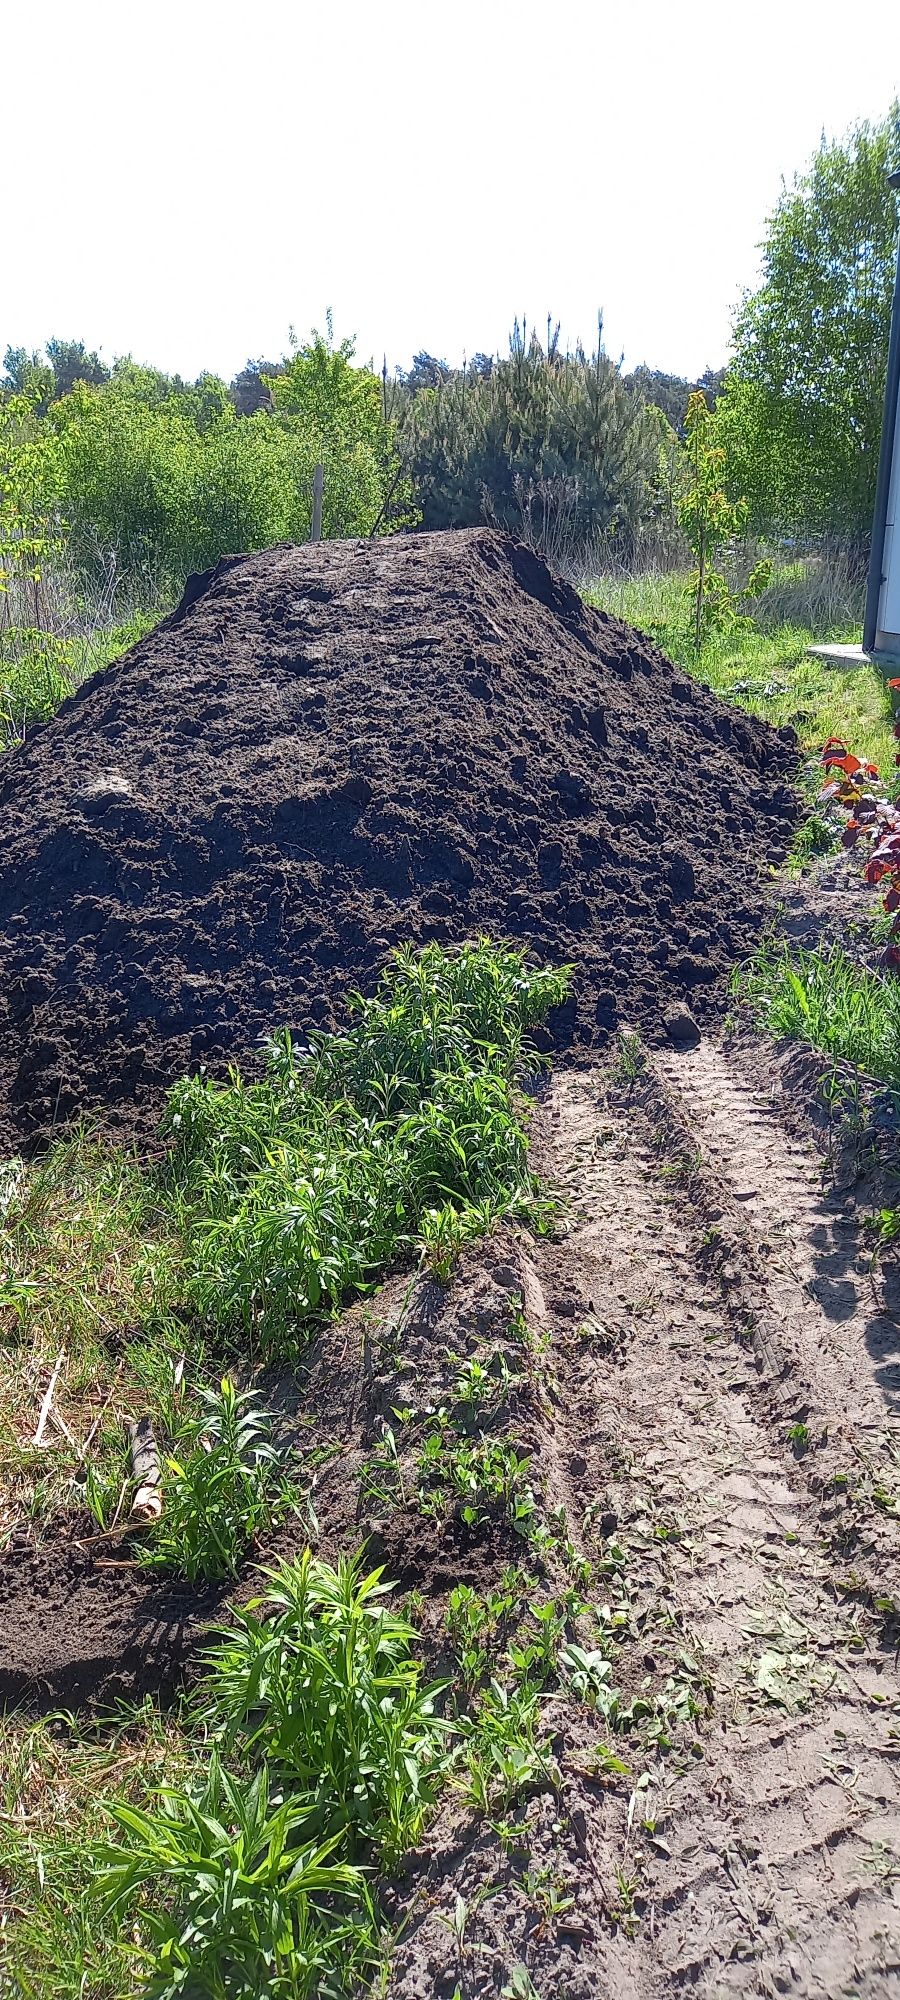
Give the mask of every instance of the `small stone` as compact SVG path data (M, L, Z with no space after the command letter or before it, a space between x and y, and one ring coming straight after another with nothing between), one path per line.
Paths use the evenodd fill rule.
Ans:
M692 1046L698 1044L701 1038L700 1031L694 1018L687 1007L683 1005L676 1005L669 1008L663 1016L663 1025L668 1038L677 1046Z

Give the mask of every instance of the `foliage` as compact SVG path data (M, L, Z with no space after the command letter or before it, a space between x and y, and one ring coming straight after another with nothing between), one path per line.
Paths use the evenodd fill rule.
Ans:
M154 1811L113 1803L110 1814L126 1839L99 1848L97 1885L107 1916L131 1907L138 1891L151 1891L142 1905L141 1924L153 1948L138 1947L148 1973L147 2000L176 2000L176 1996L201 1995L210 2000L307 2000L344 1991L373 1958L372 1904L357 1869L334 1856L339 1837L311 1838L304 1803L300 1798L272 1799L269 1767L261 1763L249 1784L227 1772L213 1750L207 1779L196 1795L165 1786Z
M827 781L820 798L841 807L847 815L843 838L844 847L854 847L861 839L871 849L864 873L868 885L881 887L884 910L891 919L889 930L891 940L881 954L881 963L894 972L900 971L900 808L876 788L879 778L878 766L851 753L843 741L832 737L825 744L822 759ZM900 719L894 723L894 737L900 740ZM892 690L900 689L900 679L887 683Z
M317 333L266 379L252 415L240 416L224 382L206 373L191 385L123 357L108 370L77 343L49 342L46 361L18 350L7 353L7 392L0 397L0 507L15 508L15 536L20 566L38 544L44 562L48 532L67 543L81 578L97 580L113 558L119 572L151 595L179 590L188 572L208 567L226 552L259 549L285 539L304 540L310 533L312 477L317 462L325 466L325 536L384 532L415 519L393 424L377 377L352 363L352 342L335 345ZM0 545L11 540L0 517Z
M707 369L696 382L641 365L624 377L625 383L649 406L655 407L664 415L671 430L679 437L683 437L689 398L694 391L702 391L711 406L723 389L726 371Z
M297 1560L268 1572L269 1586L264 1597L236 1615L235 1624L223 1631L211 1660L202 1706L203 1721L221 1735L224 1745L270 1762L318 1838L341 1841L341 1851L353 1857L373 1853L388 1870L417 1839L443 1763L444 1729L433 1714L438 1688L422 1686L421 1666L412 1651L414 1628L388 1608L381 1570L365 1573L361 1560L341 1558L334 1570L306 1550Z
M561 353L556 332L549 328L546 347L516 325L507 357L484 372L465 371L440 377L412 400L404 431L404 450L426 528L472 525L485 518L519 534L549 552L560 553L563 542L579 547L605 534L625 545L655 506L659 428L604 351L600 335L594 355Z
M843 144L824 140L808 171L783 193L769 221L763 245L763 284L743 304L736 322L734 363L717 410L721 435L728 447L733 490L747 497L756 529L836 533L862 544L870 531L881 429L884 382L898 236L896 198L886 179L890 168L900 163L900 112L896 104L881 124L857 124Z
M820 953L782 945L765 947L739 976L738 988L752 1005L758 1018L773 1035L794 1037L895 1087L900 1087L900 982L858 965L837 943Z
M172 1142L168 1179L170 1205L186 1234L189 1298L210 1322L224 1329L243 1327L271 1348L291 1340L308 1317L369 1286L394 1257L415 1245L430 1213L448 1206L463 1216L474 1209L478 1227L533 1200L535 1185L527 1167L525 1134L510 1091L523 1058L525 1038L567 991L568 972L527 968L522 953L483 941L446 954L437 946L397 950L373 998L352 1000L354 1023L344 1035L313 1034L303 1048L286 1033L271 1043L263 1082L246 1085L235 1071L224 1087L199 1076L185 1080L171 1092L164 1126Z
M138 1557L146 1566L173 1569L190 1580L235 1577L246 1550L260 1531L269 1528L292 1496L271 1437L271 1420L252 1391L239 1391L227 1375L216 1389L201 1390L202 1411L187 1424L178 1457L168 1458L163 1483L163 1513L138 1548Z
M302 420L308 435L315 441L316 462L324 464L323 534L332 535L368 534L375 528L396 527L415 520L409 487L402 474L396 431L387 413L385 390L372 371L353 364L354 342L348 339L334 346L330 314L327 338L315 330L307 344L297 345L281 370L266 380L275 410Z
M730 501L725 490L727 452L718 438L715 421L703 392L697 389L689 397L685 422L685 483L675 503L681 526L696 559L696 569L687 586L693 601L693 626L695 650L699 655L706 635L735 621L737 610L725 575L713 566L718 552L741 531L747 513L744 504ZM747 584L748 596L756 596L769 578L770 565L764 570L754 570Z

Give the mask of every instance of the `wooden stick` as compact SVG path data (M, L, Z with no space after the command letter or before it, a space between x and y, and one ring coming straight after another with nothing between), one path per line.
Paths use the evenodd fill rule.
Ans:
M149 1415L128 1424L133 1473L137 1488L132 1502L131 1517L146 1520L159 1519L162 1513L161 1478L160 1458Z
M310 540L315 543L321 539L324 480L324 468L323 464L317 464L314 471L311 534Z
M50 1380L41 1405L37 1426L32 1442L34 1446L41 1447L44 1442L44 1436L52 1403L57 1380L65 1359L65 1352L61 1351L52 1372Z

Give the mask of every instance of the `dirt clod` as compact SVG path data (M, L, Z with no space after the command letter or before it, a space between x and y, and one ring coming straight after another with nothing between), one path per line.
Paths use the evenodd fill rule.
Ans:
M245 1057L275 1024L339 1024L349 988L370 983L390 944L488 933L526 939L544 959L578 963L574 999L553 1026L558 1042L603 1043L626 1015L645 1024L688 993L699 1015L713 1011L726 969L753 943L765 910L770 857L785 850L794 815L795 748L767 726L726 708L631 628L588 608L535 557L499 534L479 530L283 549L227 561L192 583L179 610L113 668L93 678L4 765L0 791L5 841L0 879L0 1151L84 1111L102 1108L106 1121L152 1129L164 1087L187 1067ZM687 778L702 760L702 784Z
M663 1026L670 1041L677 1046L689 1046L698 1043L701 1038L698 1026L691 1012L685 1007L676 1005L666 1011L663 1018Z

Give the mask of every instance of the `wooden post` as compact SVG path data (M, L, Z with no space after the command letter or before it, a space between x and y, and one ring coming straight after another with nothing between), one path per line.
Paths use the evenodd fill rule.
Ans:
M315 468L313 483L313 495L311 541L315 543L321 539L322 527L322 513L324 482L324 467L320 462Z

